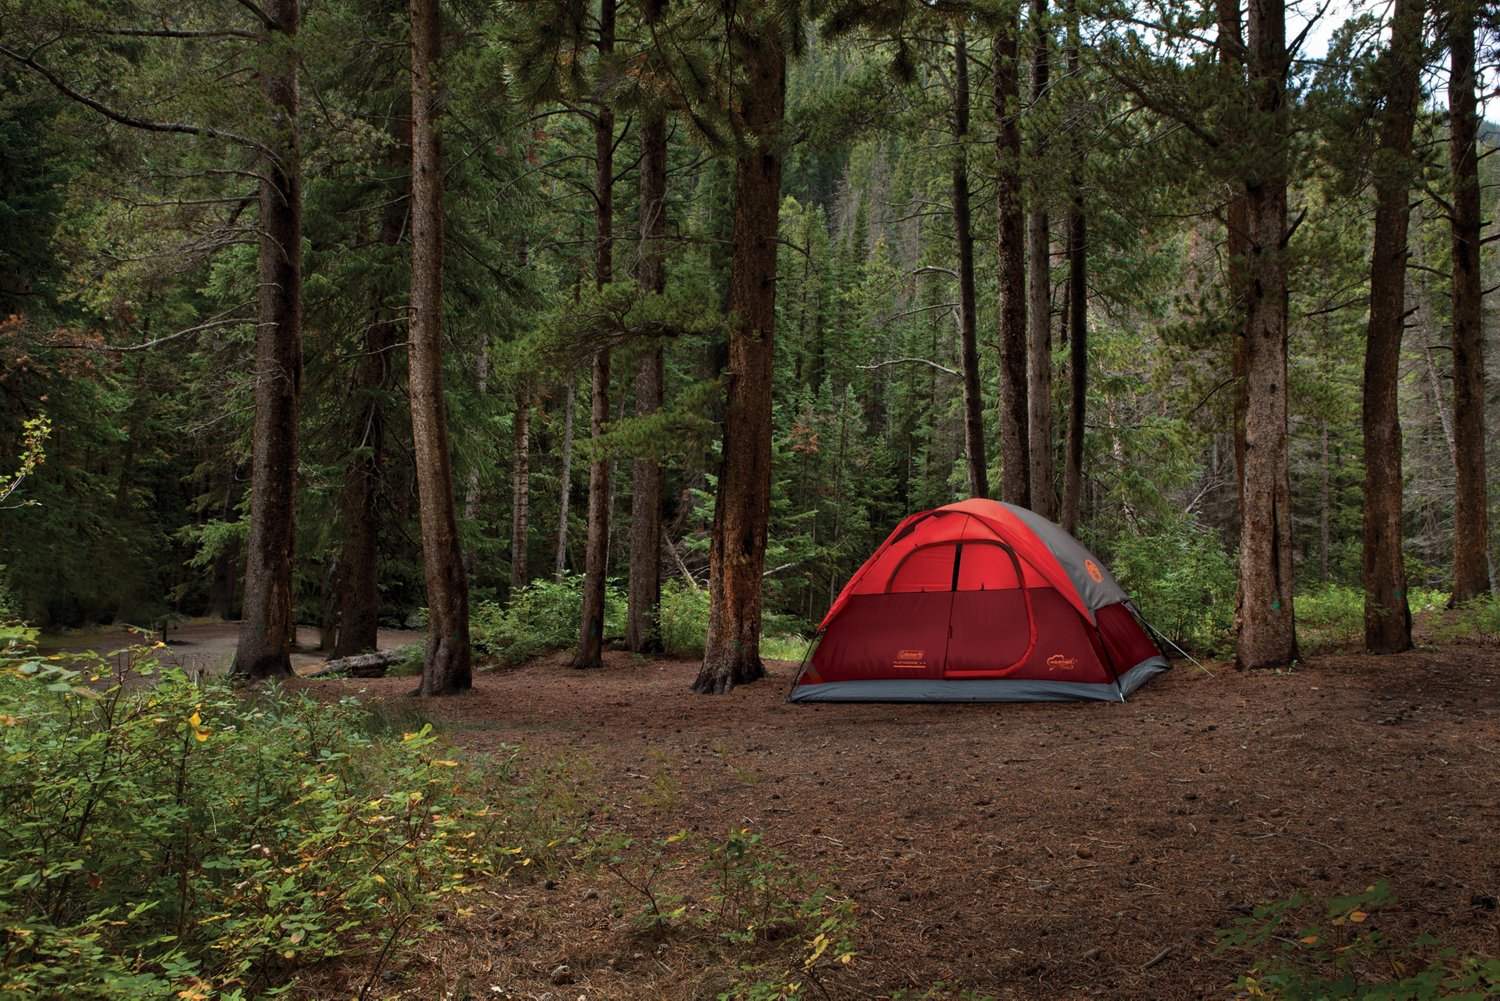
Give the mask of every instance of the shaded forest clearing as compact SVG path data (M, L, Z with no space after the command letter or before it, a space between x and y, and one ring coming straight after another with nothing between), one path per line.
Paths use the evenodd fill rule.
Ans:
M171 626L167 633L167 647L157 654L163 665L180 668L191 675L199 672L208 677L228 674L242 625L236 621L202 620ZM129 627L112 626L45 634L38 641L43 652L57 653L118 652L160 636L159 631L148 634L134 631ZM308 673L326 660L325 654L318 649L319 637L317 627L303 625L296 628L290 653L291 668L298 674ZM422 642L423 633L416 630L380 628L378 632L379 649L387 650Z
M468 699L411 702L412 678L322 682L315 691L358 695L407 724L428 717L446 737L477 755L517 756L518 770L534 772L567 757L585 798L613 805L590 821L653 844L684 830L713 841L746 827L786 854L804 875L855 902L857 957L816 979L834 997L921 996L941 981L941 996L1186 998L1217 992L1250 966L1246 957L1214 953L1215 933L1257 904L1303 893L1320 902L1388 879L1397 900L1368 918L1397 942L1429 932L1467 955L1500 954L1500 862L1492 848L1500 801L1500 647L1476 643L1390 657L1317 656L1291 673L1239 673L1217 664L1208 675L1187 664L1152 682L1126 704L789 706L783 702L794 664L775 665L770 680L706 701L688 692L697 664L608 653L602 672L573 672L560 654L508 672L481 672ZM382 972L380 993L407 997L700 998L725 990L732 974L700 933L673 925L659 940L641 935L631 921L643 899L606 868L578 868L545 880L522 875L477 893L401 968ZM656 893L693 901L701 874L666 857ZM367 972L348 969L348 982L357 990Z

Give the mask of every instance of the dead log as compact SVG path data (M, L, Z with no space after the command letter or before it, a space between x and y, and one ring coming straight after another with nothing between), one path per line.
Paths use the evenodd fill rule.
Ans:
M304 676L310 678L317 678L343 676L364 677L383 677L392 665L401 660L401 656L396 650L363 654L327 661L320 669Z

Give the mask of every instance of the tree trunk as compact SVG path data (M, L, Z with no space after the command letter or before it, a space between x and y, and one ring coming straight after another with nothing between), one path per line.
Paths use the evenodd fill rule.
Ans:
M764 554L770 512L772 419L771 412L778 225L782 163L780 144L785 109L786 59L778 25L757 25L738 31L744 75L737 96L737 130L754 146L741 154L736 172L730 303L733 326L730 335L723 445L710 550L710 619L702 667L692 689L701 694L719 694L765 675L759 652Z
M997 131L997 253L999 282L1001 500L1028 508L1031 504L1027 389L1026 268L1026 238L1021 189L1021 134L1019 124L1020 85L1018 51L1019 0L1006 0L1002 23L993 45Z
M510 547L511 563L510 590L513 594L525 587L530 581L528 552L529 474L530 426L531 403L529 379L523 378L514 398L516 407L513 426L512 519Z
M1321 437L1320 502L1319 533L1319 583L1327 584L1330 578L1330 555L1332 540L1332 470L1328 431L1328 423L1326 418L1323 423Z
M1066 332L1069 350L1069 401L1063 489L1060 523L1069 534L1076 534L1080 515L1088 376L1088 276L1087 228L1083 180L1084 153L1076 135L1071 143L1070 198L1067 221L1068 284L1065 311L1067 317ZM1066 9L1068 22L1067 31L1066 73L1075 78L1080 71L1080 45L1077 0L1069 0Z
M1451 63L1449 82L1450 161L1453 180L1452 240L1452 332L1455 489L1454 506L1454 586L1452 600L1455 605L1488 592L1487 500L1483 340L1480 256L1482 223L1478 172L1475 47L1476 5L1458 0L1450 13L1449 36Z
M955 157L952 173L953 213L958 262L959 316L963 381L963 403L966 459L970 494L980 498L989 497L977 336L974 252L967 157L967 145L970 121L970 86L966 34L960 25L954 42L955 79L953 92Z
M1232 367L1233 389L1232 433L1238 509L1242 518L1244 507L1245 423L1248 411L1245 306L1245 275L1249 225L1248 204L1242 183L1237 180L1226 207L1225 285L1228 311L1239 316L1233 328ZM1243 89L1243 39L1240 0L1217 0L1218 55L1226 86L1231 92ZM1237 143L1245 141L1242 135L1232 138Z
M1237 668L1242 669L1285 667L1297 658L1293 605L1292 526L1288 462L1287 324L1288 296L1285 246L1287 238L1288 126L1284 91L1288 68L1285 34L1285 0L1251 0L1249 22L1250 88L1255 149L1247 152L1245 181L1249 225L1246 296L1246 349L1248 405L1245 434L1244 495L1237 604Z
M412 173L411 188L412 250L409 343L409 390L429 619L425 656L418 696L450 695L468 690L472 685L467 586L456 516L443 381L442 307L443 287L443 200L442 97L435 73L441 54L440 0L411 0L412 66Z
M297 61L292 45L300 23L300 0L267 0L263 6L276 55L260 79L261 93L271 113L272 134L267 144L277 152L261 165L255 409L253 429L250 513L242 623L231 674L249 679L291 674L290 647L295 638L293 576L298 429L301 382L301 194Z
M611 497L610 463L598 446L608 424L611 352L608 345L595 349L592 365L591 396L591 437L595 447L590 466L585 572L579 645L571 664L576 669L602 668L602 656ZM612 280L613 226L613 169L614 115L608 104L601 104L594 118L595 146L595 251L594 273L596 288L602 288ZM599 33L597 45L601 64L611 62L615 38L615 0L601 0Z
M380 500L385 462L385 409L383 399L390 386L392 371L391 353L400 341L399 320L375 315L366 326L363 355L360 360L359 395L363 400L353 454L346 475L343 502L343 540L339 557L337 633L331 656L338 659L378 648L379 591L379 544L382 507Z
M566 573L569 505L571 491L572 455L576 400L576 376L570 372L564 388L564 419L560 476L559 516L554 576L560 582Z
M239 568L240 545L236 541L215 559L212 567L208 601L208 614L224 620L236 618L238 610L235 602L240 581ZM238 487L240 468L237 463L231 462L228 466L228 479L220 511L220 520L226 523L236 520Z
M1052 411L1050 237L1049 220L1039 180L1032 184L1026 226L1028 385L1029 484L1031 508L1048 519L1056 518L1052 470ZM1031 15L1033 36L1031 110L1039 114L1047 101L1050 70L1047 0L1032 0ZM1030 155L1034 162L1045 163L1049 157L1045 126L1034 130L1035 137Z
M1363 385L1363 449L1364 453L1363 560L1365 646L1372 654L1400 653L1411 647L1411 624L1402 546L1402 438L1397 401L1405 307L1405 275L1408 252L1409 195L1413 127L1418 104L1423 11L1421 0L1396 0L1393 10L1391 43L1379 66L1385 96L1374 159L1376 207L1370 275L1370 303Z
M629 575L626 644L633 653L660 650L660 638L657 620L661 589L660 554L662 469L654 453L635 458L632 471ZM643 295L660 294L665 288L666 189L667 143L665 113L656 109L641 125L642 158L639 185L640 249L637 280ZM664 362L662 346L656 342L641 357L635 380L635 405L637 416L648 417L662 409ZM647 0L646 15L652 21L659 17L664 0Z
M482 489L479 466L478 462L470 464L464 493L463 516L466 522L473 524L481 515ZM487 344L481 342L476 360L476 389L481 400L489 395L490 356ZM463 564L466 578L471 581L475 578L478 566L478 553L472 543L464 551Z
M387 396L395 382L395 354L403 339L402 320L377 301L364 333L363 352L359 362L358 395L363 404L354 436L354 454L346 473L343 508L344 538L339 557L337 635L332 655L337 658L377 649L380 603L379 580L379 550L386 453ZM408 209L404 199L392 197L382 216L379 237L383 245L396 249L404 236ZM410 164L410 122L399 119L393 125L396 142L388 154L393 173Z

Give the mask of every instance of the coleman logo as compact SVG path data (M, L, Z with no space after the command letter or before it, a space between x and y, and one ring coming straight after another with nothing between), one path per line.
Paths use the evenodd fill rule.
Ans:
M1060 670L1067 671L1075 670L1077 666L1077 662L1076 658L1066 656L1060 653L1049 656L1047 660L1047 664L1049 672Z
M1089 577L1097 583L1102 583L1102 573L1094 561L1090 559L1085 561L1085 569Z
M927 665L925 661L925 650L902 649L898 651L892 666L897 669L920 670L926 669Z

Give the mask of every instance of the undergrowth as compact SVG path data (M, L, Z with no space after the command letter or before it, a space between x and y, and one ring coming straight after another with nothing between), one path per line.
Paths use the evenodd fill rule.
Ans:
M471 614L471 640L477 653L506 666L515 666L545 653L576 646L582 615L582 576L572 575L559 580L537 579L515 592L505 605L485 600L474 607ZM605 638L624 634L625 596L617 586L606 587L605 620Z
M1426 934L1406 940L1385 931L1383 918L1397 903L1387 883L1382 880L1357 893L1317 903L1302 895L1262 905L1221 932L1218 950L1246 956L1250 967L1230 988L1249 996L1294 1001L1318 1001L1322 999L1378 999L1382 1001L1422 1001L1439 998L1477 999L1500 997L1500 959L1464 955Z
M478 788L506 779L504 768L480 772L445 756L428 727L406 734L383 727L353 698L328 704L273 689L251 699L158 667L151 651L138 650L109 678L78 669L81 664L37 655L30 630L0 625L0 969L0 995L9 998L243 998L279 994L304 968L338 956L365 956L373 972L433 926L439 903L530 859L532 845L511 839L515 804Z
M0 998L241 1000L281 995L335 958L358 973L348 992L362 996L419 940L438 929L440 912L468 913L466 893L522 871L551 876L571 867L600 865L621 876L637 897L636 927L691 934L726 974L724 999L800 998L829 968L852 961L853 905L806 881L784 856L744 829L715 844L681 835L643 846L605 830L608 809L592 791L593 765L577 755L518 769L515 746L501 745L474 762L440 743L429 724L384 714L351 697L333 703L273 688L251 695L197 682L156 662L157 649L138 649L102 668L97 660L38 654L31 629L0 624ZM667 870L696 873L691 898L652 891Z
M670 656L684 658L698 658L703 655L710 614L709 590L674 579L664 584L659 614L659 625L664 652ZM789 617L766 613L763 618L760 652L764 659L800 661L806 652L808 641L798 630L796 621Z
M812 886L781 851L766 844L762 835L747 828L735 828L722 840L703 839L685 830L645 844L623 835L601 837L590 845L591 858L616 877L625 891L613 901L614 914L631 922L640 934L659 941L672 936L695 939L735 965L726 987L715 995L719 1001L789 1001L827 992L823 982L830 972L851 964L855 959L854 939L858 926L853 903L825 886ZM706 880L698 894L690 895L681 875L693 870ZM796 942L795 950L783 947L782 942Z

